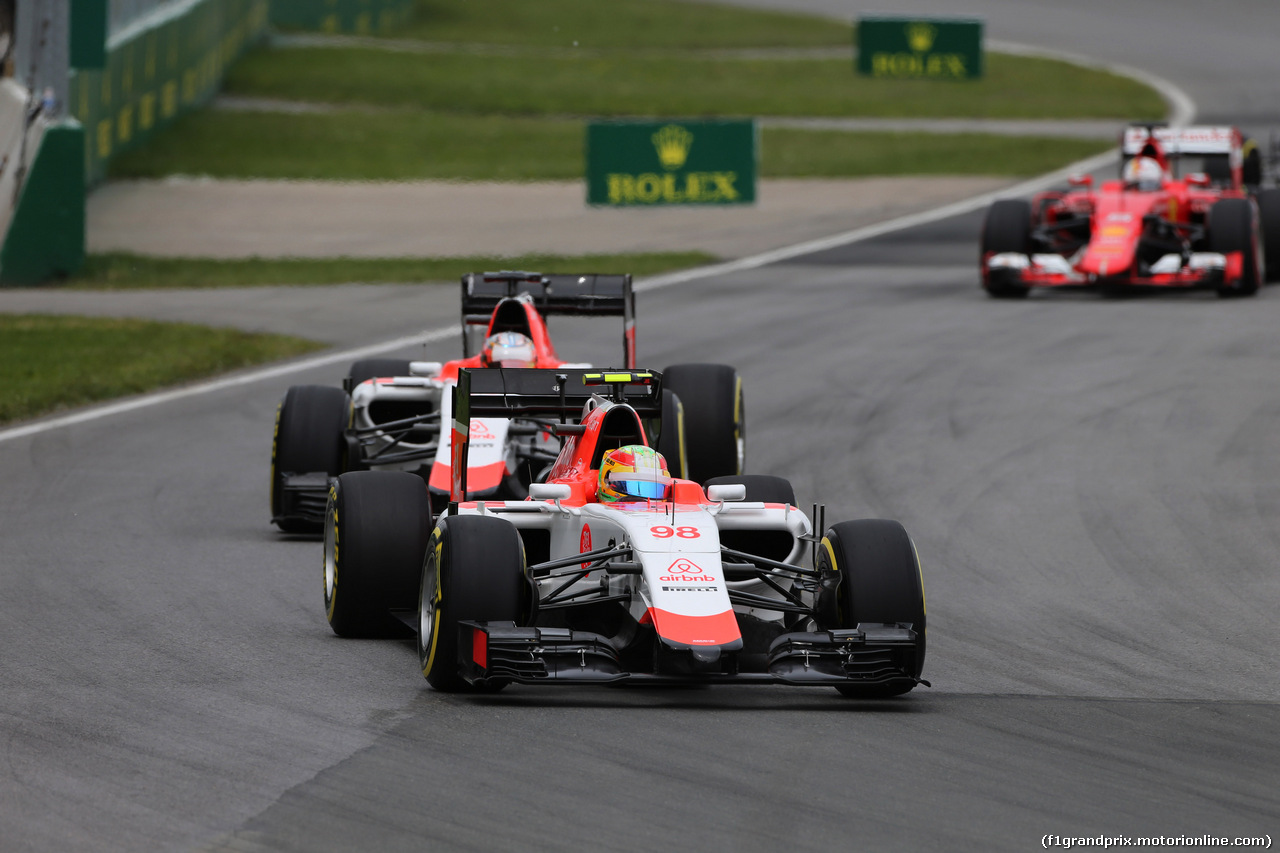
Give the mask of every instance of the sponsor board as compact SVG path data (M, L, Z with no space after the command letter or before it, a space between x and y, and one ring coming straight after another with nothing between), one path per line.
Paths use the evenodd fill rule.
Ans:
M858 19L855 41L857 50L855 69L860 75L884 78L907 78L963 80L983 77L983 23L980 19L864 16Z
M587 203L591 205L626 206L698 205L726 205L753 204L756 199L756 177L758 158L758 133L754 120L733 120L605 121L588 123L586 134L586 165Z

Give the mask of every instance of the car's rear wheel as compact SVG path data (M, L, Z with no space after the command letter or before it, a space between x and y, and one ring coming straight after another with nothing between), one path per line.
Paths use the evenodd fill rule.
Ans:
M324 569L324 590L326 614L333 631L343 637L408 637L412 632L406 623L392 615L391 610L411 612L415 604L420 571L431 530L430 502L423 479L407 472L361 471L344 473L331 483L325 526Z
M1260 286L1262 270L1261 251L1254 206L1248 199L1220 199L1209 209L1208 222L1210 251L1222 253L1242 252L1244 262L1240 278L1223 282L1218 288L1218 295L1222 297L1251 296L1256 294Z
M837 628L854 628L860 623L886 623L910 626L917 636L905 677L872 684L847 684L837 688L843 695L860 698L883 698L903 694L914 688L923 668L926 640L926 611L921 573L914 544L900 523L891 520L867 519L834 524L826 532L818 552L819 572L834 570L840 579L836 592Z
M689 477L687 460L683 404L678 395L664 388L662 394L663 398L657 449L666 460L668 470L671 476L685 479Z
M1280 189L1272 188L1259 191L1255 197L1259 212L1259 226L1262 237L1263 250L1264 282L1272 282L1280 280Z
M372 378L410 376L410 360L380 358L359 360L353 363L348 374L347 387L353 388L360 383Z
M285 533L318 533L322 525L312 520L284 517L284 475L323 472L335 477L342 471L343 449L343 435L348 418L349 398L340 388L315 385L291 386L278 406L273 437L270 490L270 504L273 522Z
M1032 252L1032 215L1030 202L1018 199L1007 199L994 202L989 209L983 223L980 242L981 249L980 260L983 287L992 298L1022 298L1028 295L1029 287L1009 280L1009 274L999 270L996 275L991 275L987 268L987 260L992 254L1017 253L1029 256Z
M686 461L688 478L701 483L712 477L742 474L744 469L745 453L745 410L741 377L733 367L719 364L684 364L670 366L663 374L664 386L679 398L683 408Z
M492 517L455 515L442 518L431 536L422 565L419 591L418 650L423 675L434 688L448 692L466 690L469 686L460 673L459 648L460 623L468 621L489 622L519 622L523 614L529 612L529 587L525 577L525 558L522 540L515 526L504 520ZM490 683L488 689L497 689L505 685Z

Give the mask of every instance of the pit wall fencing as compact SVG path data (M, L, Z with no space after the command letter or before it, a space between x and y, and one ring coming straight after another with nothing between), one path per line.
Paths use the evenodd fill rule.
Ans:
M285 30L302 30L363 35L387 35L410 21L414 10L414 0L272 0L270 18L272 26Z

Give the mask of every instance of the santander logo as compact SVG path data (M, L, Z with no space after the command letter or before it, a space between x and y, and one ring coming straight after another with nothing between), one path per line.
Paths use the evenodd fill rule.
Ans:
M716 580L713 576L706 574L704 570L687 558L679 558L670 565L663 576L658 577L660 581L705 582L712 582Z

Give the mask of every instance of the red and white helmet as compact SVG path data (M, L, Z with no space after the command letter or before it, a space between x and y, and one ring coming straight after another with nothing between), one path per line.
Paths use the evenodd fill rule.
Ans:
M521 333L508 331L493 335L486 339L481 354L481 360L484 365L490 367L523 368L536 367L537 359L536 349L531 339Z
M1160 189L1163 185L1164 171L1157 159L1150 157L1138 156L1131 159L1124 167L1123 178L1125 184L1143 191L1151 191Z

